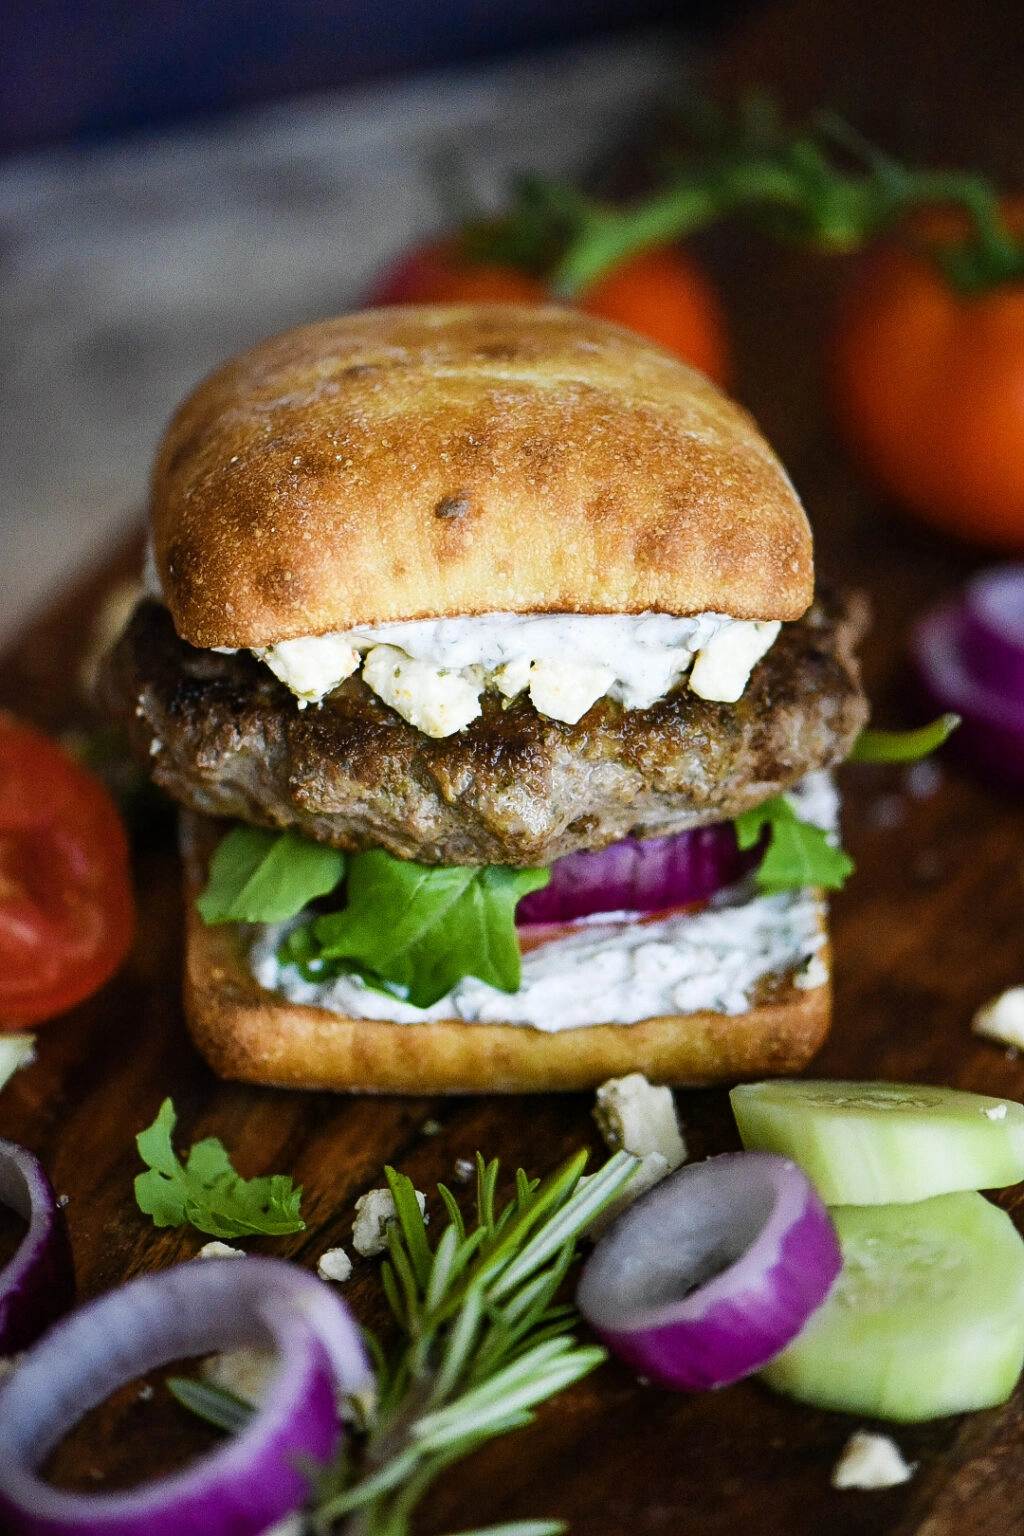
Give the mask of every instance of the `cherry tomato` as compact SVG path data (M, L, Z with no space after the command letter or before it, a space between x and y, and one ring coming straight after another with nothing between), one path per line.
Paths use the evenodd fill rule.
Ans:
M548 297L544 284L538 279L510 266L493 262L472 262L460 255L458 237L448 237L414 248L385 273L367 300L372 305L494 302L505 303L545 303Z
M731 375L727 326L718 296L697 263L685 252L676 247L663 247L638 253L602 277L582 296L579 306L589 313L614 321L661 344L724 387Z
M95 992L120 965L130 944L135 922L126 835L112 800L98 782L45 736L9 715L0 712L0 1029L19 1029L60 1013Z
M923 250L888 244L871 253L847 295L840 316L833 354L834 395L838 429L859 462L880 488L917 516L937 527L999 549L1024 551L1024 280L1008 282L979 293L961 294L950 288ZM935 238L954 238L958 225L930 220L927 232Z

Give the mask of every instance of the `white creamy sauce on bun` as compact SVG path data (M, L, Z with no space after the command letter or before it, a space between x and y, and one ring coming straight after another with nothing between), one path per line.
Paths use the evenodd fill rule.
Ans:
M482 692L491 688L511 699L526 690L539 713L574 725L599 698L608 695L630 709L648 709L689 673L692 690L707 700L737 702L756 663L769 649L781 627L778 621L744 621L713 613L682 617L660 614L496 614L435 619L361 627L346 632L289 640L254 652L297 697L300 707L321 701L361 666L365 683L415 728L437 739L454 733L479 716Z

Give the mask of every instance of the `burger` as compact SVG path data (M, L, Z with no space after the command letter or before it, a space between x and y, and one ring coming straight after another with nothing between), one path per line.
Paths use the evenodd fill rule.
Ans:
M185 1010L197 1046L223 1076L273 1084L383 1092L527 1091L585 1087L636 1069L664 1084L697 1083L799 1069L821 1043L830 1021L830 965L822 884L836 884L835 796L827 770L844 758L867 717L854 655L861 620L852 605L815 597L811 533L794 487L749 417L697 372L628 331L556 306L373 309L303 327L261 343L208 378L174 415L155 460L149 587L107 663L105 691L157 783L181 803L187 891Z

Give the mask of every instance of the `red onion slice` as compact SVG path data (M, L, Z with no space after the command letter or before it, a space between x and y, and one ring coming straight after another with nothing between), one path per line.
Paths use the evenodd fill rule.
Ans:
M28 1222L28 1229L11 1261L0 1271L0 1357L24 1350L58 1317L74 1303L74 1278L72 1256L63 1211L39 1162L30 1152L14 1143L0 1139L0 1203L14 1210Z
M965 591L962 636L962 653L968 670L980 685L990 687L1024 711L1024 565L1011 565L982 572L969 582Z
M993 645L985 670L980 658L985 654L985 624L979 625L976 612L970 617L970 635L967 607L957 599L939 606L918 623L912 635L912 649L921 678L932 699L943 708L955 710L961 717L961 726L950 741L951 750L999 782L1013 786L1024 784L1024 693L1015 692L1015 672L1009 664L1001 670L996 658L1007 654Z
M703 900L738 880L758 863L763 850L739 851L733 823L722 823L692 829L671 837L642 840L630 837L597 852L581 851L568 855L552 864L550 883L544 889L529 893L517 904L516 924L530 925L567 922L602 912L662 910Z
M641 1375L678 1390L695 1391L722 1386L757 1371L790 1343L826 1297L841 1268L839 1244L826 1209L805 1174L791 1161L771 1154L734 1153L679 1169L632 1204L598 1243L584 1267L576 1294L578 1308L605 1343Z
M56 1326L27 1355L0 1390L0 1529L22 1536L248 1536L256 1536L297 1508L308 1495L308 1466L327 1462L339 1441L338 1395L366 1389L372 1378L358 1329L344 1304L318 1279L290 1264L269 1258L192 1262L134 1280L76 1311ZM81 1494L57 1489L37 1476L38 1467L75 1422L125 1382L176 1359L247 1346L274 1347L280 1360L267 1394L244 1429L219 1448L171 1476L118 1492Z

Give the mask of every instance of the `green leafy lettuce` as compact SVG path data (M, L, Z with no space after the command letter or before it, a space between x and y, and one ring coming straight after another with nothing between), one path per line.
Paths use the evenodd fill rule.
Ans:
M276 1175L246 1180L235 1172L223 1144L216 1138L208 1138L193 1145L183 1165L171 1145L177 1116L169 1097L161 1106L154 1123L136 1137L139 1154L149 1170L136 1176L134 1187L138 1206L159 1227L189 1223L200 1231L222 1239L260 1234L277 1235L304 1230L305 1224L299 1213L302 1192L287 1175Z
M309 979L321 980L349 972L422 1008L431 1006L465 976L473 976L501 990L514 993L521 981L521 959L515 928L515 907L523 896L546 885L551 877L547 869L516 869L499 866L425 866L396 858L381 849L350 856L346 886L347 904L342 910L322 915L292 933L281 948L281 960L294 962Z
M768 832L768 844L762 861L754 876L755 882L763 892L772 893L812 886L840 889L854 868L853 862L843 850L832 845L822 829L799 818L794 808L784 796L777 796L741 814L736 820L736 833L740 849L750 849L758 843L766 827Z
M205 923L284 921L298 914L311 901L334 890L343 878L346 858L341 851L310 840L293 831L277 832L255 827L238 825L220 842L211 861L208 884L195 903Z

